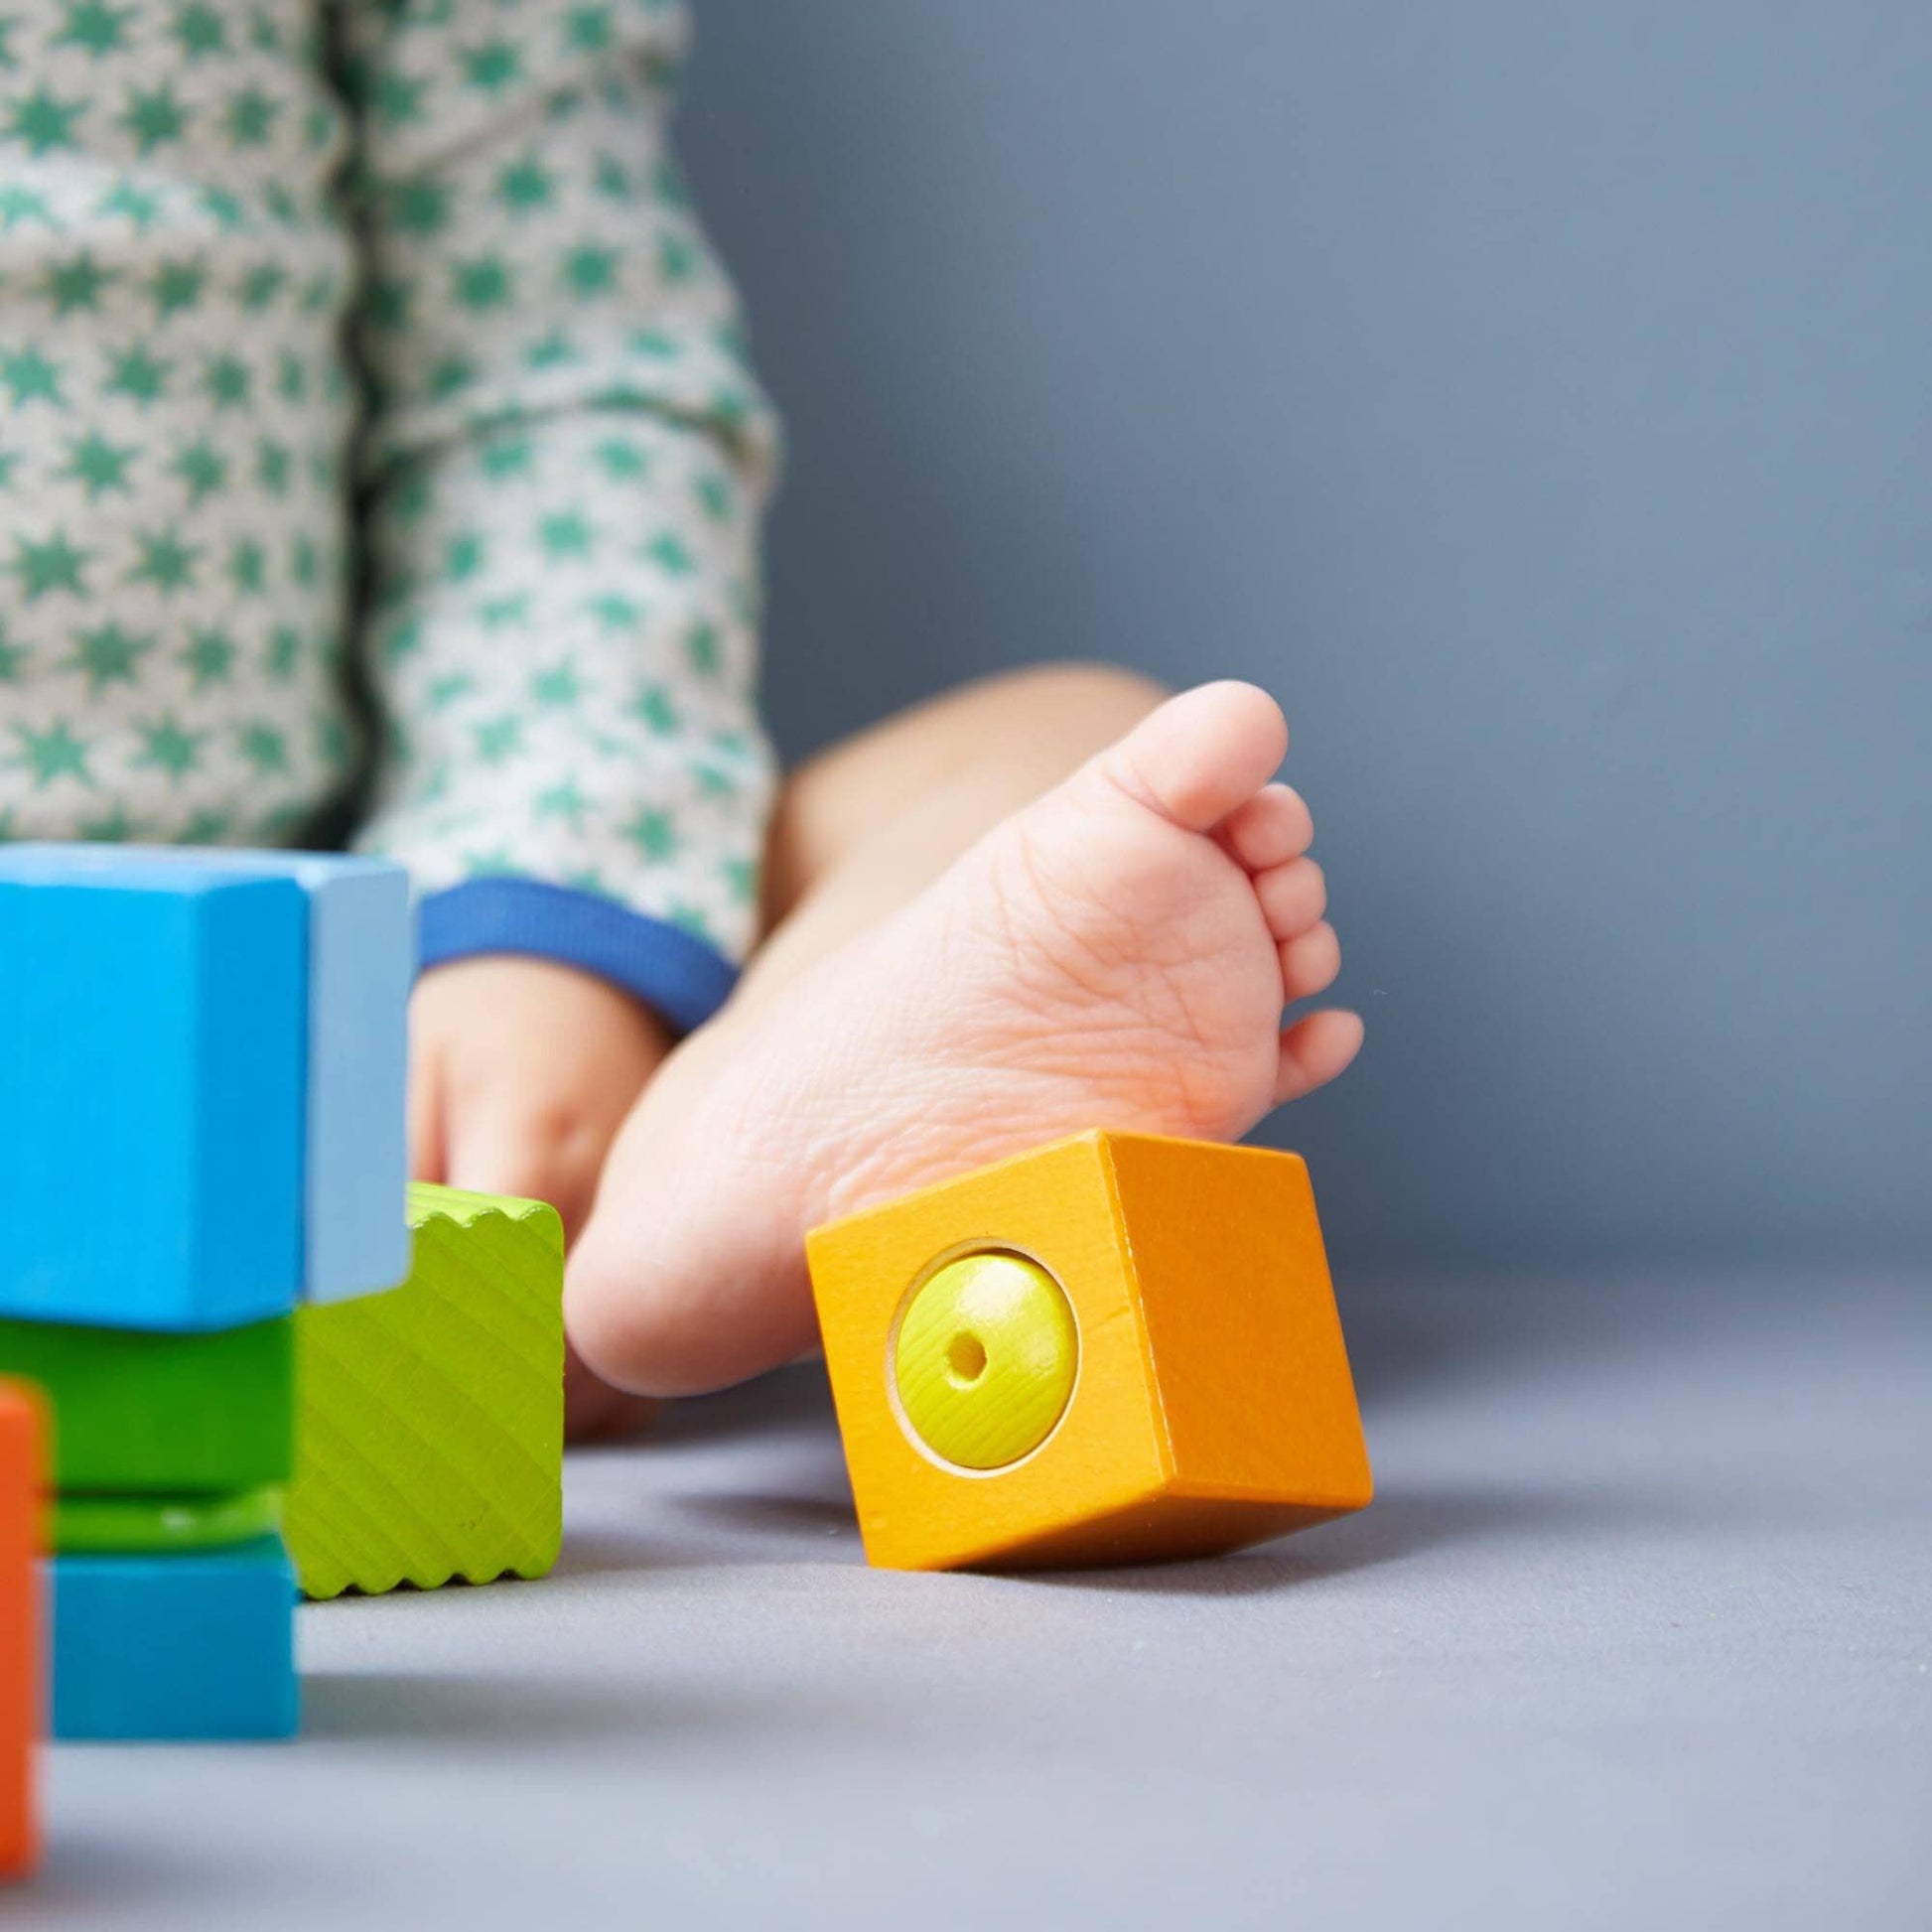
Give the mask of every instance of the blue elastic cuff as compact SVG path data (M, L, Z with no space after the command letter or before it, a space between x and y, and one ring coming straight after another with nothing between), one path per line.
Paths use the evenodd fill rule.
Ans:
M637 913L613 898L529 879L491 876L426 896L419 908L421 969L478 954L512 953L545 957L591 972L636 996L680 1032L691 1032L718 1011L734 987L738 971L715 947L676 925Z

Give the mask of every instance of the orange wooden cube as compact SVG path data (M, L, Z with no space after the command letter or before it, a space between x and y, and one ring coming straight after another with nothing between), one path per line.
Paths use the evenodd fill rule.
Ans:
M905 1569L1108 1564L1218 1553L1357 1509L1371 1500L1371 1474L1306 1165L1292 1154L1093 1131L814 1230L807 1245L824 1345L867 1555L877 1565Z
M25 1384L0 1382L0 1881L26 1873L37 1861L38 1834L34 1787L34 1752L41 1727L42 1682L40 1665L38 1557L41 1524L44 1416L39 1396Z

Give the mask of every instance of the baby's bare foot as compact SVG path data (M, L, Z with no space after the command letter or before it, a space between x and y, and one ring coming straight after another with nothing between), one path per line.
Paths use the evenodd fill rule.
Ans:
M1321 1011L1281 1032L1283 1005L1326 989L1339 967L1320 870L1304 855L1312 830L1302 800L1270 779L1286 749L1286 729L1277 705L1256 687L1224 682L1177 696L1051 793L997 827L919 897L744 1017L694 1043L697 1080L671 1063L613 1148L595 1212L572 1261L565 1303L573 1340L587 1361L614 1384L657 1394L687 1393L739 1379L803 1352L816 1337L801 1237L809 1226L1087 1127L1236 1140L1270 1108L1335 1077L1356 1053L1363 1029L1352 1013ZM667 1105L689 1096L667 1145Z

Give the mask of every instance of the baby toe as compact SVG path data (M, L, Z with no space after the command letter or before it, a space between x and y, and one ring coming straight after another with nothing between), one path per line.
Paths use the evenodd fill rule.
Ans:
M1279 942L1305 934L1320 920L1326 908L1325 875L1314 860L1300 858L1255 876L1254 889L1268 926Z
M1324 991L1333 983L1339 972L1341 957L1339 941L1333 927L1324 921L1280 945L1279 950L1286 1002L1291 1003Z
M1354 1059L1363 1039L1364 1026L1358 1015L1342 1010L1327 1010L1311 1015L1294 1025L1281 1036L1281 1052L1276 1091L1277 1105L1290 1102L1335 1078Z
M1234 811L1219 829L1222 842L1232 857L1250 873L1261 873L1304 855L1312 839L1313 827L1309 808L1298 792L1286 784L1270 783Z
M1095 760L1096 769L1128 795L1183 829L1201 833L1213 830L1265 786L1287 749L1287 724L1276 702L1257 687L1231 680L1194 687L1169 700Z

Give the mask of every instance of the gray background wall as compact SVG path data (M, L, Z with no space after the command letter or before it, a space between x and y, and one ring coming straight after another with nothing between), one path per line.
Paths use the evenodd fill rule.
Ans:
M769 698L781 742L794 755L947 681L1045 654L1113 656L1178 680L1239 673L1279 692L1297 733L1291 773L1312 797L1348 960L1342 989L1370 1018L1365 1060L1336 1090L1277 1117L1267 1136L1310 1153L1336 1250L1357 1266L1725 1256L1893 1257L1932 1250L1926 729L1932 722L1932 10L1921 1L1275 0L716 0L704 6L683 134L701 202L749 296L764 370L790 422L793 468L772 531Z

